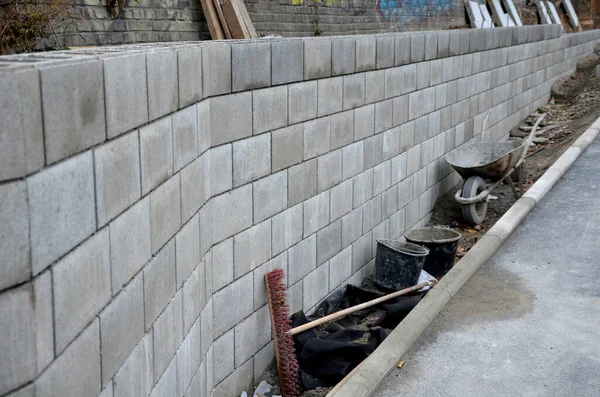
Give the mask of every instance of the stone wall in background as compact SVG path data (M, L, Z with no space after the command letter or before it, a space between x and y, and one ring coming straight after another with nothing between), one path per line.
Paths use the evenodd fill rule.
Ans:
M250 387L274 357L263 275L275 266L286 269L290 309L310 311L328 294L347 283L358 283L373 270L376 238L399 238L405 230L425 224L437 198L459 180L443 158L445 153L477 137L486 113L492 111L486 136L504 140L509 130L548 99L551 85L558 76L573 71L578 57L589 54L600 39L600 30L563 36L557 25L321 38L131 45L0 58L0 335L0 396L21 397L219 396L230 397Z
M318 26L322 35L370 34L388 32L444 29L466 25L466 14L461 2L457 0L435 0L426 2L419 0L328 0L316 3L312 0L250 0L245 3L257 31L260 35L303 36L314 36ZM199 0L149 0L129 1L121 18L110 18L105 0L83 0L76 4L82 18L75 23L77 33L68 36L67 43L74 46L108 44L201 40L211 39Z

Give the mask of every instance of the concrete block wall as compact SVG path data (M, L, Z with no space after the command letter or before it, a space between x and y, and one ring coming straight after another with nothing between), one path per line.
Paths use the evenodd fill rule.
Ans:
M573 70L578 57L589 54L600 39L600 30L562 36L557 25L369 36L120 46L0 58L0 335L0 396L118 397L127 395L158 396L234 396L257 379L274 356L263 275L277 266L286 269L290 309L311 311L325 296L346 283L357 283L373 269L377 237L398 238L406 230L425 223L436 199L460 179L444 161L443 155L479 135L486 112L492 111L485 139L506 139L509 129L547 100L554 79ZM242 58L256 50L265 56Z

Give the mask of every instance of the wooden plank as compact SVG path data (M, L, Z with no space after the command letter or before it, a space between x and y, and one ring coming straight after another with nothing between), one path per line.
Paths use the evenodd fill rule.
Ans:
M244 0L235 0L242 16L245 24L250 36L250 38L257 38L259 37L253 25L253 23L250 17L243 1Z
M222 27L224 31L225 35L227 39L231 39L232 37L230 32L222 10L221 5L219 0L214 0L214 5L216 10Z
M230 30L233 39L249 39L250 37L248 30L247 30L244 22L239 10L236 6L237 5L230 0L222 1L221 5L225 19Z
M201 0L202 9L206 19L212 39L215 40L221 40L225 39L224 31L219 21L218 17L217 12L213 3L211 0Z

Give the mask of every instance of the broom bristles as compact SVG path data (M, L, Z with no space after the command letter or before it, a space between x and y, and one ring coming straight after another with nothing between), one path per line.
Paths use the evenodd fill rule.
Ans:
M265 278L270 309L272 326L274 335L275 349L279 378L281 386L281 390L284 397L299 397L301 392L299 381L299 367L296 356L292 336L287 333L291 328L289 312L289 307L286 300L286 288L284 280L284 269L277 268L265 275Z

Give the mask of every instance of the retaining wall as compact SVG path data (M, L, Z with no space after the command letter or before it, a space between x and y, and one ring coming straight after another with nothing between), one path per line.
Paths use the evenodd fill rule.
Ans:
M334 38L263 40L91 48L87 50L0 58L0 335L0 396L81 397L236 395L257 379L274 356L263 279L264 272L281 265L286 271L291 309L309 311L327 294L346 283L357 283L372 270L376 237L398 238L407 229L424 223L437 198L459 180L442 155L478 136L486 112L492 111L487 134L494 139L505 139L510 128L547 101L553 79L574 69L578 57L590 53L600 38L600 30L561 36L558 25Z

